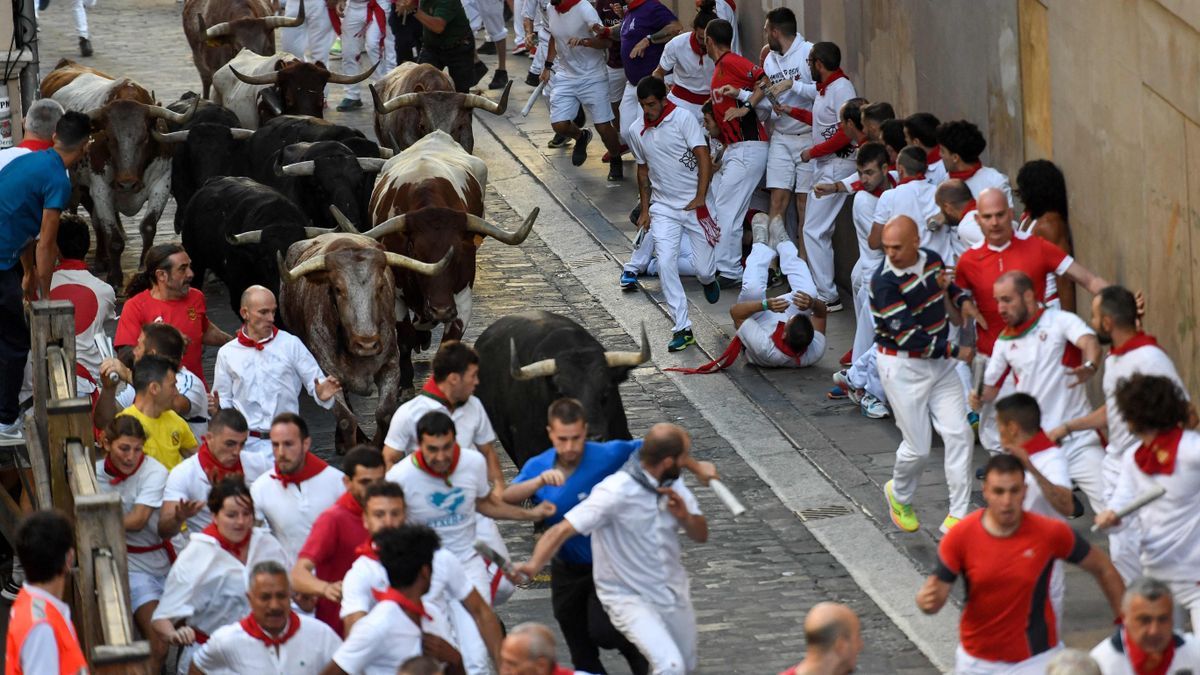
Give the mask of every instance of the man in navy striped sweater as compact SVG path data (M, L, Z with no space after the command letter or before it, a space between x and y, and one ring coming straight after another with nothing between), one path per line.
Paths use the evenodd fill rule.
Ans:
M905 531L914 532L920 525L911 503L932 444L931 420L945 444L945 470L950 496L949 513L940 527L943 534L969 512L970 459L974 435L963 413L964 397L962 384L955 372L955 358L971 363L974 348L949 342L949 319L959 324L963 317L979 316L970 294L955 286L938 253L919 247L919 228L913 219L900 215L886 223L881 240L886 259L870 281L870 304L876 327L877 368L903 440L899 446L892 478L884 487L893 521Z

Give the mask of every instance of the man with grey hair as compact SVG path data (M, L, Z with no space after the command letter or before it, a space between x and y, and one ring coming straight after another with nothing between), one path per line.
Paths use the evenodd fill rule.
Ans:
M545 625L533 621L517 625L507 636L502 643L498 668L500 675L568 675L572 672L576 675L588 675L583 671L574 671L558 665L556 661L556 650L554 633Z
M1174 598L1167 583L1151 577L1142 577L1129 584L1122 599L1123 625L1091 651L1091 657L1097 662L1103 675L1136 675L1140 673L1161 673L1168 675L1200 672L1200 643L1192 635L1174 631Z
M46 150L53 147L53 136L56 126L64 111L59 103L49 98L42 98L32 103L24 118L24 139L15 146L0 151L0 170L17 157L32 152Z
M855 670L858 656L863 648L860 621L856 613L846 605L832 602L822 602L812 607L806 616L804 623L805 640L807 650L803 660L795 666L784 671L779 675L845 675Z
M1054 656L1046 666L1045 675L1103 675L1095 660L1090 657L1087 653L1077 649L1064 649Z

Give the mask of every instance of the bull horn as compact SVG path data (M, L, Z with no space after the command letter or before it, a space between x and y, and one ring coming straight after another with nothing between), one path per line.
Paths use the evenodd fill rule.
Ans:
M379 145L378 150L379 156L384 159L390 159L395 155L395 151L387 146Z
M635 367L649 361L651 357L649 342L644 322L641 327L641 346L640 351L636 352L628 351L605 351L606 364L610 367Z
M238 234L226 233L226 241L231 245L239 246L242 245L261 243L262 230L254 230Z
M543 377L549 377L555 375L557 371L556 360L552 358L542 360L523 366L519 365L514 339L510 338L510 375L514 380L523 381Z
M357 160L360 167L364 172L379 172L387 160L382 158L360 157Z
M324 271L326 267L325 255L321 254L313 257L286 271L282 264L282 256L280 256L280 265L281 275L285 281L293 281L313 272Z
M405 215L401 214L388 219L366 232L361 234L367 237L378 240L390 234L403 233L405 229Z
M228 35L232 33L232 25L228 22L222 22L208 28L204 32L205 38L211 40L220 37ZM201 23L203 20L201 17Z
M189 134L189 130L184 130L166 133L160 132L152 128L151 133L154 140L159 143L165 144L182 143L187 141Z
M427 276L434 276L440 273L446 268L454 254L455 250L452 246L438 263L428 263L421 261L389 251L385 252L386 261L389 266L403 268Z
M334 73L330 73L328 83L347 85L356 84L366 79L372 75L379 66L378 61L369 68L361 73L353 76Z
M385 102L380 97L373 84L368 86L372 94L375 109L377 114L384 115L394 112L401 108L419 105L421 98L421 94L413 92L402 94Z
M312 238L326 234L334 233L338 228L329 228L305 227L304 230L306 238Z
M362 234L357 228L341 211L336 205L330 204L329 209L338 226L336 229L352 234Z
M239 140L237 141L248 140L253 134L255 130L241 128L230 128L230 133L233 140Z
M502 115L506 112L510 90L512 85L512 80L509 80L498 103L480 95L468 94L464 97L463 107L468 109L475 108L479 108L496 115Z
M297 16L295 18L291 18L284 16L269 16L264 18L264 25L269 28L275 28L296 27L302 25L305 20L305 10L304 3L301 3Z
M175 124L180 125L186 124L194 114L198 106L199 99L195 99L187 112L183 113L177 113L167 108L156 105L147 105L147 111L150 116L162 119Z
M540 212L540 208L535 207L516 231L511 232L472 214L467 214L467 230L479 234L491 237L507 245L517 245L522 243L532 230L533 224Z
M278 77L278 71L273 71L264 75L244 75L230 65L230 69L237 79L246 84L255 85L272 85L277 83Z
M303 176L313 176L315 169L315 160L306 160L285 165L278 169L277 175L298 177Z

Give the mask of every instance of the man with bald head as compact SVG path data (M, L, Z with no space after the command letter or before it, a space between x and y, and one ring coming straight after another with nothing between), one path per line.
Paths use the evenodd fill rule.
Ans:
M845 675L854 671L859 653L863 648L860 621L855 612L843 604L831 602L822 602L814 606L806 616L804 624L806 651L804 658L799 664L784 671L779 675Z
M1071 256L1049 242L1035 235L1026 237L1016 233L1011 207L1003 190L988 187L978 194L976 218L984 239L961 255L955 273L955 283L971 294L978 307L981 318L976 323L978 352L990 357L997 337L1005 326L994 291L995 283L1002 274L1013 270L1024 272L1034 283L1034 297L1054 306L1055 297L1047 295L1047 277L1064 276L1095 294L1110 284L1082 266ZM980 412L980 440L984 447L993 454L1001 451L993 406L985 405ZM999 383L998 399L1013 393L1011 378L1006 378Z
M243 414L249 426L249 436L244 451L263 453L269 457L272 451L269 436L271 421L278 413L299 413L299 394L302 386L318 404L327 409L332 409L335 395L342 390L338 378L324 374L313 356L297 337L275 326L276 300L273 293L263 286L255 285L244 290L241 299L240 314L244 322L233 340L221 347L216 358L213 390L210 396L210 408L233 407Z
M681 527L689 538L701 544L708 540L708 526L694 496L679 477L685 467L704 482L718 477L711 463L697 461L691 456L689 434L677 425L662 423L654 425L643 439L642 448L620 470L601 481L586 498L566 514L563 521L546 531L538 542L529 561L516 566L517 575L535 576L566 541L576 534L592 535L593 573L597 597L614 625L648 659L651 673L681 675L697 670L697 632L687 574L681 563L681 548L677 533Z
M546 625L530 622L518 625L508 633L502 644L498 666L499 675L568 675L573 672L577 675L588 675L582 671L574 671L558 665L556 661L556 651L554 634Z
M911 504L932 444L931 418L945 444L945 473L949 489L949 511L940 528L944 533L968 513L970 484L969 468L974 436L964 414L966 402L962 385L955 372L955 358L969 363L975 354L972 348L950 342L948 314L958 323L963 316L974 318L978 313L970 295L951 282L938 253L919 247L919 228L911 218L899 215L886 223L881 237L885 260L870 281L870 302L876 329L877 370L903 439L897 451L892 479L884 486L893 522L905 531L915 532L920 524Z

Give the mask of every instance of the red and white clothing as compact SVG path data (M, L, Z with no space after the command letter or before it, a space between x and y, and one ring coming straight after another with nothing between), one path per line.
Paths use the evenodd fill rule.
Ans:
M1092 411L1084 387L1076 385L1072 370L1082 364L1082 355L1077 345L1085 336L1095 336L1094 331L1075 314L1055 309L1044 309L1020 326L1004 328L996 341L984 375L984 384L997 387L1006 374L1012 381L1013 391L1028 394L1038 401L1043 429L1052 429L1070 420L1087 415ZM1068 435L1061 442L1070 467L1070 477L1087 495L1096 514L1105 509L1105 493L1102 467L1104 456L1101 437L1096 431L1080 431Z
M370 78L370 82L377 82L395 67L396 53L393 34L387 24L387 15L393 3L386 0L349 0L346 4L341 23L342 56L341 63L341 72L346 75L358 75L374 64L379 64ZM344 97L351 100L361 100L361 93L367 83L345 85ZM366 58L361 57L365 48Z
M326 377L313 355L295 335L277 329L271 338L256 341L248 338L240 328L235 339L228 342L219 349L214 370L213 390L219 397L221 407L233 407L243 414L252 433L245 444L248 451L271 454L271 443L266 436L275 415L286 412L299 412L299 393L303 387L316 403L327 410L334 406L334 397L322 402L316 396L316 384Z
M586 107L588 116L594 124L603 124L611 121L614 117L609 99L607 72L607 50L580 45L569 45L570 38L594 38L591 26L601 24L599 16L592 3L579 0L572 4L567 0L559 6L551 6L547 11L547 27L554 42L556 56L554 64L553 88L550 94L550 122L555 123L573 119L580 105ZM563 11L559 8L569 4L569 8Z
M789 291L777 297L788 300L788 306L783 312L761 311L746 319L737 330L736 335L743 345L747 359L752 364L768 367L806 367L815 364L825 352L826 338L822 332L814 332L813 340L803 353L793 355L782 341L786 323L799 314L810 314L799 309L790 301L794 293L803 292L813 296L815 289L807 264L800 258L793 242L787 241L779 243L776 250L763 243L755 243L748 258L738 303L766 298L768 269L778 253L780 270L788 279Z
M785 189L799 193L810 192L813 184L812 164L801 161L801 153L812 147L812 134L810 125L793 117L785 115L775 117L770 136L766 174L766 188L771 189ZM786 80L792 81L792 88L775 97L781 104L798 108L811 109L817 93L807 61L812 45L797 33L788 50L782 54L769 50L761 67L773 85ZM769 99L763 99L769 104Z
M454 644L447 630L448 621L435 605L423 605L424 614L418 626L395 600L382 600L364 617L355 624L351 633L337 650L332 659L343 671L357 675L394 675L406 660L422 654L421 638L424 633L434 634Z
M939 185L949 178L949 174L945 167L944 161L941 156L940 147L935 145L932 150L927 151L926 159L927 163L926 176L934 185Z
M76 340L75 349L77 363L87 371L93 383L99 382L99 369L103 356L96 342L97 336L107 340L104 323L115 318L115 293L112 287L89 272L83 260L62 260L55 269L51 281L50 299L70 301L74 308Z
M215 528L210 527L208 532L193 532L187 547L179 554L168 575L163 595L152 619L183 620L198 633L198 643L203 643L220 628L236 622L249 611L247 596L249 570L259 563L270 559L290 569L289 560L279 542L270 533L255 527L248 536L246 563L244 564L211 533ZM184 650L179 659L179 674L186 674L196 647L192 646Z
M1134 644L1131 645L1122 627L1091 650L1090 656L1098 664L1103 675L1141 675L1148 672L1164 675L1189 675L1200 671L1200 642L1190 634L1182 633L1175 633L1168 651L1170 655L1165 664L1155 671L1143 670L1146 654Z
M207 499L212 487L210 473L218 475L218 479L227 473L239 473L243 475L247 484L251 485L260 476L274 468L270 458L261 454L243 451L239 457L239 463L232 471L218 465L207 448L206 442L202 442L200 450L195 454L187 458L169 472L162 498L164 502L201 501L205 503L204 507L186 521L188 533L200 532L212 522L212 515L207 506Z
M985 239L977 219L978 212L973 200L967 207L954 231L958 240L956 248L959 257L967 250L981 244Z
M937 186L923 175L901 178L897 187L885 191L879 198L873 218L874 223L882 227L893 218L900 216L907 216L917 224L920 234L920 247L936 251L947 266L954 266L957 260L959 250L955 244L955 233L948 227L943 226L936 230L929 229L929 221L941 212L934 199Z
M1003 191L1008 201L1009 206L1012 206L1012 197L1008 177L994 168L983 166L980 162L961 171L947 172L947 177L964 180L973 196L977 198L984 189L995 188Z
M250 673L257 675L289 675L318 672L331 660L342 641L324 622L292 612L281 636L270 636L254 620L252 615L218 629L193 657L193 664L206 675L240 675Z
M342 581L358 556L357 549L370 541L370 537L363 523L363 510L351 492L347 491L341 495L334 504L318 516L298 556L313 563L313 573L319 579L330 583ZM339 614L339 604L318 596L315 614L317 618L327 624L340 636L342 632L342 624Z
M132 474L124 475L108 460L98 460L95 467L97 481L101 494L116 493L121 497L123 514L128 514L139 504L153 510L142 530L125 532L128 555L127 562L131 593L131 608L135 610L148 602L157 601L162 594L163 585L174 558L174 549L158 535L157 528L168 472L158 461L144 455Z
M288 569L292 567L312 528L317 517L336 502L346 490L343 481L343 473L309 452L301 468L293 475L281 476L277 469L260 476L250 487L258 519L266 522L287 553Z
M884 256L881 250L870 248L868 241L874 226L874 216L880 198L885 191L895 186L889 175L882 186L874 192L863 189L860 180L852 183L851 188L854 192L852 207L852 218L855 228L859 251L857 260L851 272L851 287L857 319L852 353L855 360L870 351L874 341L874 321L870 312L869 287L871 277L883 262Z
M1040 432L1023 446L1029 457L1030 463L1053 485L1071 490L1072 485L1067 453L1047 437L1044 432ZM1030 471L1025 473L1026 494L1022 507L1024 511L1035 513L1051 518L1065 520L1064 516L1051 505ZM1065 593L1065 575L1060 561L1055 561L1051 576L1049 588L1052 606L1060 622L1063 616L1063 600Z
M153 298L149 289L128 299L123 306L113 341L115 347L136 345L143 325L151 323L166 323L178 329L187 340L181 364L197 376L204 383L202 357L203 344L202 338L209 325L204 294L193 287L183 299L164 301Z
M301 26L280 28L278 47L278 51L291 54L302 60L312 63L320 62L324 64L330 64L330 50L341 29L341 20L338 16L335 8L320 0L288 0L283 9L283 15L292 18L297 17L302 3L305 10L305 20Z
M457 443L464 449L476 449L485 444L494 443L496 436L485 409L476 395L461 404L454 405L449 402L433 382L429 381L418 394L401 405L393 414L384 443L385 446L406 456L416 451L418 447L416 428L420 419L429 412L440 411L450 416L455 426Z
M698 121L702 121L701 107L710 99L710 89L714 68L714 62L706 53L703 43L697 40L693 32L689 31L676 36L666 43L659 61L659 68L670 74L673 83L667 98L677 106L691 113Z

